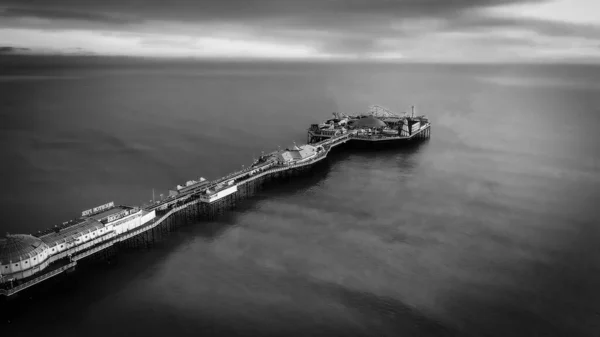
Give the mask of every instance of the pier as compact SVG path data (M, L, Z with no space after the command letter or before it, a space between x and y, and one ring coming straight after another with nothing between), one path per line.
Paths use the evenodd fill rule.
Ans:
M421 141L430 137L431 123L424 117L412 117L395 115L386 110L379 109L364 116L353 116L334 114L334 118L322 124L313 124L307 131L307 143L262 155L248 167L212 181L188 181L185 186L179 186L165 199L138 207L116 205L112 202L82 212L82 216L33 235L9 235L0 241L0 295L11 296L69 270L73 270L82 259L108 252L112 247L136 247L147 246L176 227L181 219L213 218L233 208L238 201L253 196L267 182L284 177L289 177L311 169L327 158L331 151L345 144L366 145L400 145L406 142Z

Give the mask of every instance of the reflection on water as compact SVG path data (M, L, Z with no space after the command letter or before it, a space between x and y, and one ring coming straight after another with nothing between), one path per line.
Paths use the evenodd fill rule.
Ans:
M394 149L347 149L334 152L326 163L300 179L276 182L221 218L184 225L147 250L122 251L109 263L90 264L65 277L69 279L1 305L9 330L66 335L229 335L416 336L592 336L598 329L599 293L596 289L600 268L596 201L600 196L598 141L594 126L600 121L599 101L593 86L582 88L565 85L506 86L478 80L482 77L548 78L552 81L586 82L597 68L570 71L552 68L401 66L245 65L223 69L228 76L184 76L185 70L201 73L217 66L187 64L154 72L141 66L129 72L109 67L35 69L30 76L84 76L80 80L1 82L0 110L3 120L0 142L6 164L0 168L5 194L0 195L4 231L31 232L69 218L80 209L110 200L131 204L150 197L152 187L165 190L194 176L213 178L238 168L260 152L304 140L306 127L336 111L352 112L376 102L390 107L415 105L433 121L432 138L423 144Z

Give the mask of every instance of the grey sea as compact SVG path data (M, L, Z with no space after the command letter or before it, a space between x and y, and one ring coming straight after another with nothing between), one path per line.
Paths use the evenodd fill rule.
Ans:
M306 142L306 128L338 111L353 113L366 111L371 104L379 104L397 112L409 111L412 104L433 123L431 139L419 145L375 151L339 151L324 166L308 175L270 187L216 220L192 222L176 230L150 248L119 251L116 263L96 263L81 267L57 285L0 302L0 334L24 336L405 336L599 336L600 324L600 67L585 65L480 65L252 63L214 63L66 57L4 57L0 58L0 233L33 233L78 216L85 209L109 202L131 205L142 204L184 182L201 176L212 180L247 165L262 152Z

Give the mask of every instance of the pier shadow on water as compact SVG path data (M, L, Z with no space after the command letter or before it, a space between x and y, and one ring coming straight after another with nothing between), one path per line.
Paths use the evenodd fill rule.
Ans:
M420 142L399 147L357 148L353 146L344 146L331 152L328 158L309 170L298 175L267 182L255 195L237 202L235 208L211 220L180 218L173 232L155 242L147 249L121 249L109 255L110 259L100 258L90 259L77 267L75 272L57 277L0 304L2 323L10 321L10 330L24 328L33 317L41 323L28 331L43 331L47 326L52 331L62 325L82 320L87 309L99 302L111 301L113 297L120 297L119 292L158 266L189 241L198 238L208 241L216 240L228 230L240 225L239 216L259 208L262 202L276 198L285 198L304 191L327 179L332 173L332 166L343 164L354 156L372 158L382 155L388 156L392 154L409 157L420 151L427 142ZM437 336L454 336L455 332L424 316L395 299L379 297L369 293L348 289L339 285L305 278L294 279L289 276L280 276L275 282L286 282L307 289L343 306L366 321L356 325L325 322L303 321L288 317L278 324L246 326L242 323L237 324L224 317L199 315L194 321L185 322L186 318L179 318L179 324L206 328L209 336L371 336L375 333L380 336L394 336L394 331L404 331L414 335ZM132 318L132 324L115 335L125 335L136 332L149 331L147 327L160 326L155 335L164 327L156 323L143 327L135 327L136 316ZM143 319L159 323L162 309L158 308L155 313ZM79 323L74 323L75 328L65 331L66 336L78 334ZM56 307L56 303L66 302L70 304ZM198 335L198 330L183 335ZM64 322L55 321L64 314ZM96 334L92 331L85 334L92 336Z
M265 201L283 198L302 193L328 179L332 172L332 168L338 165L344 165L344 162L355 157L370 159L381 157L400 156L407 160L427 147L429 139L419 141L371 146L358 145L350 143L337 147L329 153L326 159L307 170L300 173L279 178L263 183L259 191L249 198L238 201L234 209L210 221L203 219L199 222L194 224L194 233L210 240L214 240L233 226L239 224L238 219L240 215L255 210ZM406 163L401 165L410 166Z

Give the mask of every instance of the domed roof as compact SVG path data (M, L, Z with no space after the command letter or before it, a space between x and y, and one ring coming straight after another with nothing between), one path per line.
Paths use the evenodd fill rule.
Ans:
M8 235L4 238L0 238L0 264L4 265L28 259L35 256L49 247L40 239L30 235L18 235Z
M361 128L375 128L384 127L387 125L383 121L372 116L368 116L357 120L352 124L356 127Z

